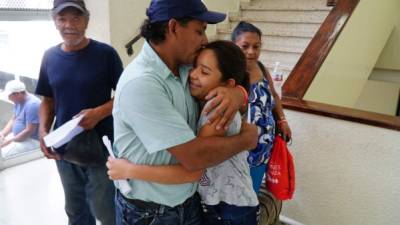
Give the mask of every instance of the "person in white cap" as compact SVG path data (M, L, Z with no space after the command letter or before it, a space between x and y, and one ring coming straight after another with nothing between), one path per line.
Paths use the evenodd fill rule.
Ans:
M40 100L27 92L24 83L18 80L12 80L7 83L3 92L3 93L10 101L14 103L14 113L6 125L0 132L1 151L3 156L6 157L20 153L30 151L39 148L38 134L39 116L39 110Z

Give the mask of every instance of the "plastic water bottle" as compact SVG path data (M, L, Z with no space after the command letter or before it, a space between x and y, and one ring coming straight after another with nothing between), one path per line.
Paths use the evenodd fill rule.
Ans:
M275 65L272 73L272 77L274 84L275 89L279 97L281 98L282 89L283 79L283 73L282 71L278 69L280 62L275 62Z

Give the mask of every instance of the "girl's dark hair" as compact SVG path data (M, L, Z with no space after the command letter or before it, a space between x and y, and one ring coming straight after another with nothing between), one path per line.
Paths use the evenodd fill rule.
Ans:
M140 28L140 35L148 41L153 43L157 45L157 44L161 43L165 40L166 36L166 30L169 21L164 21L151 23L148 19L144 20ZM189 22L195 19L186 17L185 18L175 19L183 26L184 26Z
M236 41L240 35L247 32L256 33L258 34L261 39L262 35L262 34L261 30L252 24L244 21L240 21L236 27L234 29L231 35L231 39L233 42L237 42Z
M249 75L247 71L246 64L246 59L244 54L240 48L231 41L226 41L220 40L218 41L211 42L204 46L204 49L209 49L213 51L216 56L218 63L218 67L221 72L222 76L222 81L225 81L229 79L234 79L237 85L242 85L247 91L249 88Z

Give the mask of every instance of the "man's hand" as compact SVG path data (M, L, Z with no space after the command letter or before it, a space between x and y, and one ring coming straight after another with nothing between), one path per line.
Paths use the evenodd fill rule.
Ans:
M83 115L83 117L79 124L82 128L86 130L93 129L102 118L100 114L95 108L91 109L84 109L76 116Z
M5 141L5 137L3 133L1 131L0 133L0 145Z
M1 148L6 146L10 144L12 141L11 139L7 140L6 140L3 138L0 142L1 145L0 146Z
M219 116L221 119L218 123L216 127L217 130L223 128L226 130L234 118L235 114L243 105L243 98L241 90L237 88L218 87L211 91L210 91L206 97L206 101L212 99L211 103L203 110L209 117L210 123L214 122ZM212 111L214 112L210 115L207 114Z
M41 133L40 136L40 148L44 155L47 159L51 159L60 160L61 158L61 156L57 153L55 152L45 145L45 143L43 137L47 135L47 133Z
M129 177L129 172L128 168L132 166L132 163L125 159L117 159L110 157L108 157L108 161L107 161L106 165L108 169L107 174L108 174L110 179L113 180L128 179Z
M241 129L240 134L243 137L244 141L248 147L247 149L249 150L253 149L257 147L258 139L258 129L256 125L247 123L246 121L242 121Z

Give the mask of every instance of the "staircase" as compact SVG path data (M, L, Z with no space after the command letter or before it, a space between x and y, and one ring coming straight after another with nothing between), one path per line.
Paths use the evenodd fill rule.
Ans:
M280 68L284 73L284 79L288 76L307 46L318 30L321 24L329 13L332 8L326 6L327 0L252 0L248 2L241 2L239 12L229 12L229 19L228 23L219 24L217 28L217 37L220 39L230 39L230 34L239 21L243 20L251 23L260 28L263 34L262 41L262 51L260 57L260 61L271 71L276 61L280 62Z

